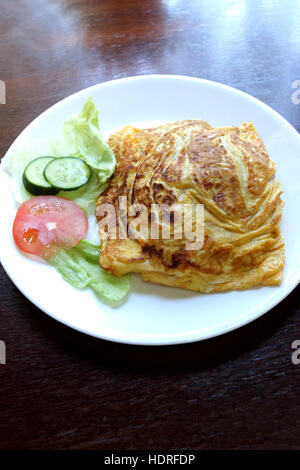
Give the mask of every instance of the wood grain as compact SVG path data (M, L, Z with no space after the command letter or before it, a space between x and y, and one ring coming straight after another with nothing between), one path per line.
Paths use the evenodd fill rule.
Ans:
M137 347L115 344L90 338L65 327L40 312L17 290L1 268L0 309L0 339L7 343L7 365L0 365L0 449L299 449L300 431L299 411L300 367L291 363L292 342L299 338L299 287L278 306L255 322L227 335L204 342L172 347ZM57 101L82 88L111 79L133 75L156 73L181 74L206 78L234 86L255 96L271 106L300 130L300 106L292 103L292 82L300 78L300 4L294 1L198 1L78 0L21 0L2 4L0 20L1 41L0 56L0 79L5 81L7 89L6 105L0 105L0 154L4 154L14 139L33 118Z

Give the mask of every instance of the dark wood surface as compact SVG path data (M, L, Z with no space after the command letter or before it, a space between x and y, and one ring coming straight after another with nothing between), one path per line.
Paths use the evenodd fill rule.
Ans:
M0 449L300 449L300 367L291 363L292 342L299 338L299 287L276 308L248 326L213 340L186 345L167 347L137 347L115 344L90 338L65 327L36 309L15 287L1 268L0 313L0 339L6 342L8 364L0 366ZM300 3L296 1L220 1L56 0L21 0L1 3L0 28L0 80L6 81L7 103L0 106L0 154L4 154L14 139L31 120L55 102L84 87L115 78L152 73L181 74L206 78L225 83L250 93L274 108L300 130L300 106L292 103L292 82L300 78Z

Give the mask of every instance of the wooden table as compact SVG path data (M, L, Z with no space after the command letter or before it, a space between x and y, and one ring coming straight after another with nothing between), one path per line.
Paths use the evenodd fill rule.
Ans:
M300 448L299 402L300 380L300 365L292 365L292 341L299 339L299 286L278 306L255 322L232 333L208 341L172 347L137 347L115 344L87 337L63 326L34 307L15 287L1 268L0 313L0 339L6 342L7 364L0 367L0 449L267 449ZM115 78L152 73L181 74L211 79L239 88L257 97L280 113L300 130L300 104L292 104L293 82L300 79L300 3L292 0L255 2L251 1L144 0L81 0L20 0L2 4L0 20L0 79L6 83L6 105L0 105L1 133L0 146L2 155L20 132L35 117L55 102L85 87Z

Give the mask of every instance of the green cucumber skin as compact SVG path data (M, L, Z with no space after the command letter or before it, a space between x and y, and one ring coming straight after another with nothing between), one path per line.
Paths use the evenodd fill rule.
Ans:
M74 191L81 188L87 184L89 182L92 175L92 170L90 166L83 160L77 157L63 156L64 157L59 157L54 160L56 161L53 161L49 162L46 166L44 170L44 176L45 178L48 182L50 184L59 191ZM62 159L66 159L70 160L73 159L82 162L87 169L89 169L89 174L86 180L82 183L78 185L74 186L66 187L58 186L55 182L49 175L49 166L53 163L55 163L55 165L58 165L60 160L64 160Z
M23 184L25 188L30 194L34 196L43 195L55 195L60 191L53 187L54 186L46 187L41 185L30 181L30 179L27 175L28 170L30 166L34 165L37 160L45 159L49 160L50 158L53 159L56 157L48 156L44 156L42 157L38 157L30 162L25 168L22 178ZM50 162L48 161L47 165Z
M44 188L42 187L29 182L26 178L24 172L23 174L23 184L27 192L34 196L43 195L54 195L58 194L59 190L56 188L52 187L48 188Z

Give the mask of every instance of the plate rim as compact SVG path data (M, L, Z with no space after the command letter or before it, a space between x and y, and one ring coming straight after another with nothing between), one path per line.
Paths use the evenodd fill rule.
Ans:
M164 340L160 340L158 335L152 335L151 340L144 339L140 339L133 333L131 338L125 338L121 336L119 330L112 328L112 331L118 333L114 336L95 333L69 323L68 321L60 318L55 314L40 306L38 301L32 299L31 296L24 292L22 287L19 282L15 282L10 275L6 267L5 259L0 248L0 261L6 274L19 291L34 305L47 315L66 326L74 330L92 337L112 342L132 345L149 346L164 346L180 344L186 344L206 340L223 335L242 327L256 320L282 302L297 286L300 282L300 271L293 276L282 295L265 308L260 310L249 318L248 317L242 321L236 321L226 328L223 328L219 331L208 332L200 337L196 334L201 330L192 330L193 337L190 332L185 333L185 337L180 339L173 339L164 334ZM44 110L29 123L18 135L11 144L3 157L7 155L17 145L19 141L37 125L39 120L52 113L57 108L63 106L66 102L71 100L80 95L112 83L125 82L144 79L149 80L155 79L172 80L178 80L199 82L225 89L243 96L263 108L274 116L300 139L298 131L279 113L268 105L257 98L241 90L222 83L202 78L182 75L164 74L143 74L109 80L84 88L67 96ZM4 172L3 168L0 167L0 172Z

